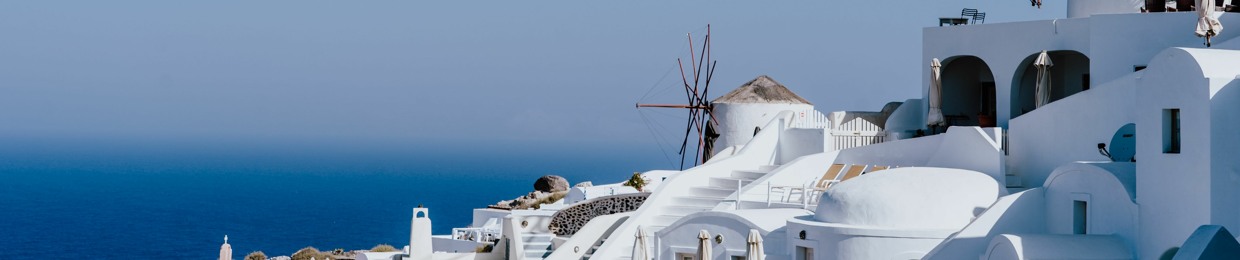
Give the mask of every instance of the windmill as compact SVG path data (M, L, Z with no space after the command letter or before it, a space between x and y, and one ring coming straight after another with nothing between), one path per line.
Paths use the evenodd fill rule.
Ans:
M700 49L700 53L695 53L694 42L691 34L687 34L690 55L689 66L689 74L686 74L684 61L678 58L677 62L682 78L682 83L687 100L686 104L647 104L637 103L635 108L664 108L687 109L689 113L681 146L678 152L681 156L679 169L683 170L689 150L689 141L691 136L696 136L697 145L692 162L695 165L706 162L711 156L712 145L715 138L719 136L715 131L717 125L708 96L710 83L717 61L711 60L710 25L706 26L706 34Z

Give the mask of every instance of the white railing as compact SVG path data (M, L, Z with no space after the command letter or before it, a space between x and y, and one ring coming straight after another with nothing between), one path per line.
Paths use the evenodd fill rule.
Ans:
M476 242L490 242L501 237L502 233L501 229L502 225L498 218L490 218L482 227L453 228L451 238L458 240L466 240Z
M833 150L840 150L873 144L881 143L885 141L886 135L883 128L878 121L885 120L885 116L881 113L871 112L856 112L839 111L832 112L830 117L831 125L830 137L834 144Z
M819 111L812 109L806 109L808 110L797 111L789 128L798 128L821 129L830 127L830 121L828 117Z

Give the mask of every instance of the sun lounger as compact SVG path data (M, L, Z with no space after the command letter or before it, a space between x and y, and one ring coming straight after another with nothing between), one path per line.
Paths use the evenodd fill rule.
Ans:
M838 180L828 180L820 182L806 192L811 201L808 202L813 202L816 198L820 194L835 184L854 178L861 175L867 167L867 165L850 165Z
M772 201L772 194L776 193L780 193L781 201L786 202L790 200L792 193L799 193L804 201L806 191L820 183L825 183L824 181L837 179L844 168L845 164L833 164L828 169L819 179L801 186L791 186L769 185L768 190L768 196L767 201L769 206Z

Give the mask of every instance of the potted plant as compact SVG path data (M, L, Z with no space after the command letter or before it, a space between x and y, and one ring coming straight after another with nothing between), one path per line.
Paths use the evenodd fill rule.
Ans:
M634 172L630 179L629 179L622 185L633 187L640 192L644 192L643 188L648 184L648 180L642 177L639 172Z

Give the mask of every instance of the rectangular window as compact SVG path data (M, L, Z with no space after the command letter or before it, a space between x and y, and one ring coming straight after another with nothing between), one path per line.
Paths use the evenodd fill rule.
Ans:
M810 260L814 259L813 256L813 249L811 248L799 246L798 245L795 260Z
M1164 109L1163 114L1163 135L1164 153L1173 154L1178 154L1181 150L1181 120L1180 109Z
M1082 235L1087 233L1088 202L1086 201L1074 200L1073 209L1073 234L1082 234Z

